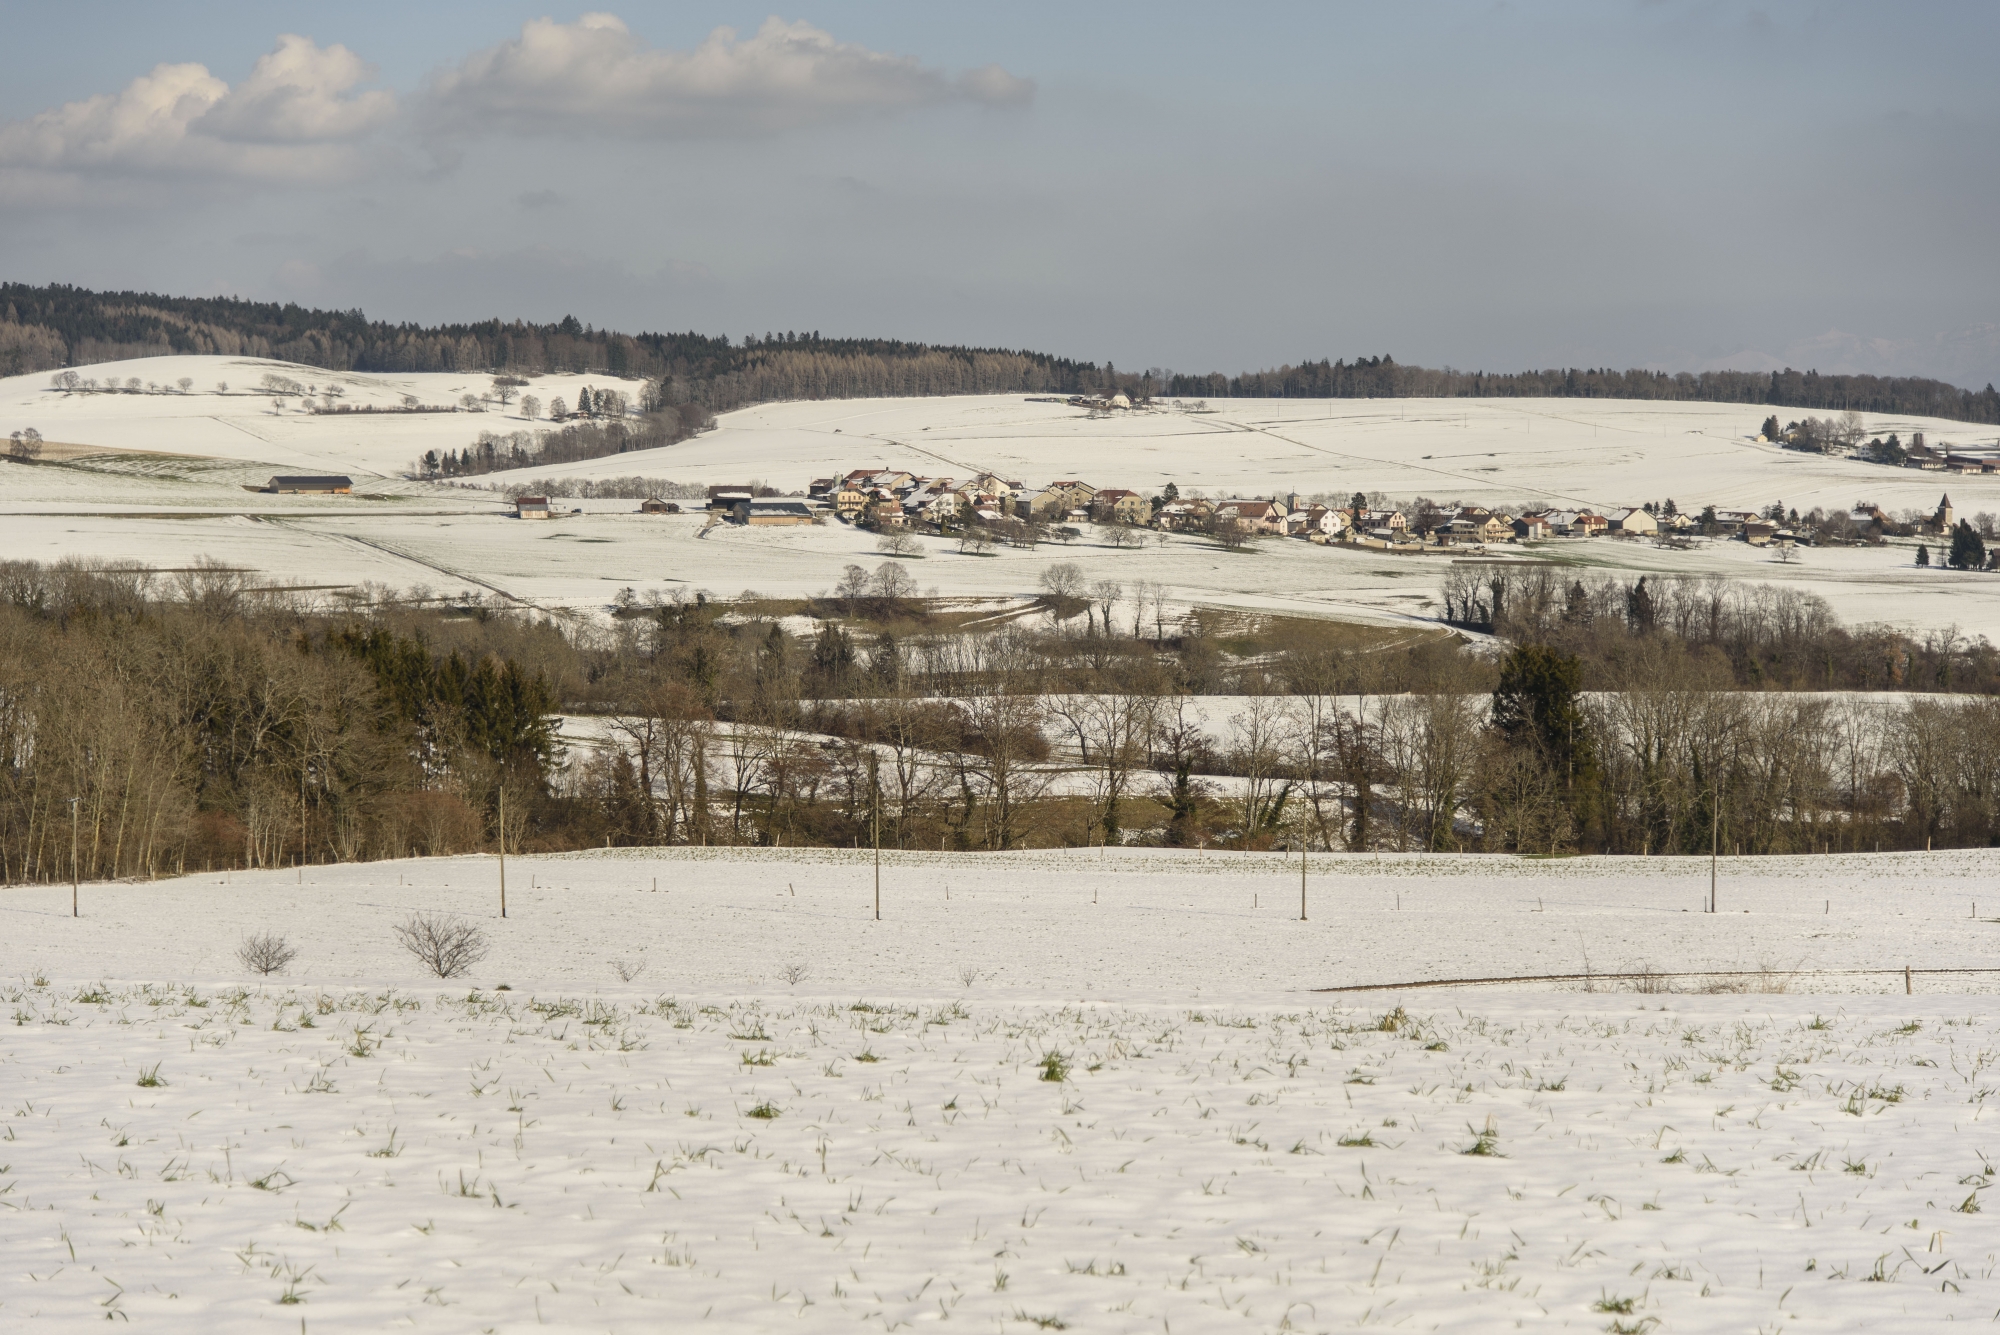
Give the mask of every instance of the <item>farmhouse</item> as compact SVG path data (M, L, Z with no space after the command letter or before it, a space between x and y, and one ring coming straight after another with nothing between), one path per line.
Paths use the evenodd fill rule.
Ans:
M520 496L515 499L516 517L520 519L547 520L551 518L550 502L546 496Z
M346 476L334 475L278 475L270 478L264 490L270 493L287 494L352 494L352 479Z
M647 514L680 514L680 507L677 503L654 498L650 498L641 503L640 512Z

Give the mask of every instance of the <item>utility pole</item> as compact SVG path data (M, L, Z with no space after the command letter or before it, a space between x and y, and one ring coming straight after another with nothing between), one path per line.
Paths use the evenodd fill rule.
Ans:
M1712 834L1711 857L1711 894L1708 912L1712 913L1716 912L1717 862L1719 847L1719 797L1712 792Z
M505 874L505 836L506 830L505 807L505 791L504 780L499 790L499 874L500 918L507 919Z
M79 854L78 831L78 821L80 798L73 796L70 800L72 811L72 914L73 918L79 917L79 881L78 860Z

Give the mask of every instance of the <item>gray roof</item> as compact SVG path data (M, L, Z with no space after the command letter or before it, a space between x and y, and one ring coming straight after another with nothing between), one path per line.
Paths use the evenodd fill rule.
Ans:
M276 475L271 478L271 485L292 487L301 486L352 486L351 478L341 475Z

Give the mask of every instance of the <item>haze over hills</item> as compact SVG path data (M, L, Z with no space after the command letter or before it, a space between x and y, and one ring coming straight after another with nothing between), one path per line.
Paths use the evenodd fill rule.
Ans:
M141 357L211 354L273 358L332 370L374 372L589 372L659 380L664 402L696 404L711 413L774 400L1031 392L1254 398L1609 398L1756 404L1789 408L1909 414L1976 422L2000 422L2000 395L1990 383L1977 391L1922 377L1832 374L1764 366L1676 372L1579 367L1503 374L1405 365L1388 356L1312 361L1241 374L1175 372L1156 367L1137 372L1040 352L789 331L741 337L693 333L631 333L594 329L569 317L552 324L500 320L431 326L370 321L360 310L326 312L296 305L0 283L0 376Z

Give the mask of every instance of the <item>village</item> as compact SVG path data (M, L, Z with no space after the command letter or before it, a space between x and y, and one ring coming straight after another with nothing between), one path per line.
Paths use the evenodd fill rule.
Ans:
M1286 538L1401 554L1450 553L1549 539L1622 538L1678 547L1702 540L1732 540L1785 553L1798 546L1879 544L1890 538L1951 538L1962 523L1984 540L1996 536L1996 517L1986 512L1962 521L1946 493L1934 511L1893 513L1865 501L1831 515L1817 508L1803 515L1776 502L1762 510L1681 507L1672 499L1602 510L1524 505L1518 512L1423 498L1398 503L1379 493L1307 497L1296 492L1258 497L1218 497L1182 493L1171 482L1154 495L1068 477L1036 488L991 471L963 481L877 466L813 480L803 496L752 483L710 486L705 505L710 522L763 527L839 522L886 534L919 532L956 539L973 551L1079 538L1084 524L1095 525L1119 545L1140 543L1150 534L1199 533L1232 548L1260 538ZM515 503L521 517L548 518L548 498L523 496ZM681 505L652 498L639 507L649 513L680 513Z

